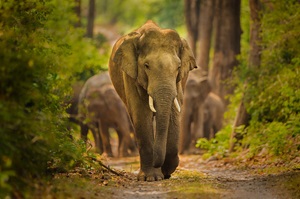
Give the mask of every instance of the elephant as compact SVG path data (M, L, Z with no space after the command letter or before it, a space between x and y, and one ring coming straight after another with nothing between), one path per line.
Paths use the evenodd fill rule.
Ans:
M136 136L140 157L140 170L137 176L137 180L142 181L157 181L170 178L172 173L175 171L179 163L178 149L179 135L179 120L181 105L183 102L183 90L189 71L197 67L194 56L185 39L182 39L175 30L160 28L157 24L152 21L148 21L136 30L128 34L123 36L115 43L110 57L109 66L109 71L114 87L126 106L135 129Z
M205 138L209 139L213 138L218 131L222 129L223 116L225 109L225 105L221 98L217 95L212 92L211 91L205 100L204 105L204 122L203 126L204 136Z
M118 152L119 157L122 157L132 155L137 155L138 153L136 145L129 133L134 131L125 106L112 85L108 72L95 75L88 79L81 90L79 98L78 116L79 120L86 124L93 134L95 141L96 148L100 154L105 153L109 156L113 157L110 141L109 128L113 128L116 130L119 139ZM84 137L88 134L84 131L80 134Z
M207 73L200 68L197 69L190 72L186 84L181 117L180 136L180 140L179 153L182 154L189 152L190 146L196 137L202 137L203 135L204 107L204 103L211 90L212 89L208 78Z
M82 122L77 118L78 114L78 106L79 96L84 83L83 81L76 81L72 86L72 94L71 99L66 102L66 104L68 104L66 111L69 115L69 121L76 124L80 126L81 130L81 136L84 141L88 140L86 136L88 132L88 128L87 125ZM69 131L71 128L71 124L69 124L68 127Z

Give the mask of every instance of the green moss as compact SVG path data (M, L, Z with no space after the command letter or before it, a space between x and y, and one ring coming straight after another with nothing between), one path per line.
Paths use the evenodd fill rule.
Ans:
M205 174L197 171L187 170L180 170L175 172L175 173L170 180L165 181L164 184L170 186L172 191L167 195L171 198L180 194L180 198L200 198L205 196L205 198L220 198L221 194L219 185L210 178Z

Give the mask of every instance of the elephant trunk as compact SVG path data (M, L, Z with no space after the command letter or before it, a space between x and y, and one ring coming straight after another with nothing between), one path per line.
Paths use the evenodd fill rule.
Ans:
M154 140L153 153L153 167L158 168L162 166L165 160L168 135L169 127L170 116L173 103L174 100L176 95L174 92L169 92L163 91L165 92L157 92L154 97L155 108L156 112L156 131Z

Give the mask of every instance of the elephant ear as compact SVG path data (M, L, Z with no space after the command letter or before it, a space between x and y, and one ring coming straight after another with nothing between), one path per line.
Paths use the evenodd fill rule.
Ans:
M113 60L117 66L121 67L122 70L128 75L134 79L138 78L137 77L137 50L137 44L140 37L140 34L136 32L129 33L131 34L126 35L122 42L116 51L115 56L114 54Z
M193 53L188 44L186 40L184 39L180 39L182 40L181 53L180 51L181 66L178 77L177 78L177 82L181 81L181 80L187 76L189 71L195 69L193 68L197 68L196 61L194 57Z

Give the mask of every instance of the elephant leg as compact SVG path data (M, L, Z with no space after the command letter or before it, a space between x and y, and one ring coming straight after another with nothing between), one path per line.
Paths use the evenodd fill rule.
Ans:
M214 137L217 131L215 127L213 126L211 130L210 129L209 139L215 138Z
M103 145L104 152L110 157L114 157L113 156L112 150L110 142L109 127L103 122L99 122L100 124L100 134Z
M102 154L103 152L103 146L99 131L99 125L96 123L94 123L90 128L92 132L94 139L96 150L99 154Z
M138 146L140 155L140 171L138 175L138 180L141 181L150 181L161 180L163 179L163 175L161 171L161 168L154 168L153 165L153 152L154 136L153 131L150 133L144 130L147 128L151 128L152 130L152 126L151 124L142 123L138 122L136 123L135 124L136 134L138 142ZM149 127L145 127L145 124L148 126Z
M134 138L132 138L130 134L129 134L125 136L124 141L125 146L127 151L129 151L128 157L129 156L137 156L138 154L137 146L134 140Z
M169 128L167 142L167 147L165 161L162 167L162 172L164 176L165 180L166 179L170 178L172 173L174 172L177 167L179 163L178 151L179 133L179 114L173 107L172 111Z
M81 134L81 138L86 144L87 140L88 128L88 126L84 124L80 124Z
M147 122L145 121L150 121L152 120L152 116L148 115L149 118L145 118L146 115L142 116L141 114L135 114L137 115L132 117L142 118L143 119L134 120L134 126L136 131L136 135L137 141L140 157L140 171L138 175L138 180L141 181L152 181L161 180L164 178L162 173L161 168L154 168L153 163L153 155L154 135L152 123L153 122Z
M154 142L153 125L152 120L153 122L153 114L150 109L148 103L148 95L142 93L145 91L134 89L129 85L136 85L135 80L131 79L124 75L126 82L125 87L126 93L127 91L127 96L131 96L127 100L128 106L127 104L128 111L133 122L134 127L140 156L140 171L137 177L139 181L149 181L162 180L164 177L162 173L161 168L154 168L153 163L153 148ZM139 91L141 94L140 96Z
M210 119L204 123L204 138L210 139L210 136L212 125L210 121Z
M180 147L179 152L180 154L184 154L184 153L188 152L191 141L191 116L187 116L187 118L183 117L181 118L182 120L181 132L180 137Z
M132 138L130 136L130 140L128 140L128 147L130 151L131 156L137 156L138 154L138 152L136 144Z
M123 132L119 130L117 130L118 138L119 142L118 147L118 156L120 157L124 157L129 156L128 151L128 149L126 141L124 137L125 137Z
M196 142L199 138L205 137L204 136L203 128L204 118L204 114L203 109L204 111L204 107L205 106L201 105L197 108L197 111L195 111L194 128L194 135L195 135L193 139L194 141L195 144Z
M215 137L216 134L221 128L216 125L213 125L213 126L210 133L210 139Z

